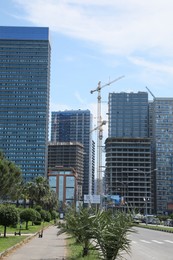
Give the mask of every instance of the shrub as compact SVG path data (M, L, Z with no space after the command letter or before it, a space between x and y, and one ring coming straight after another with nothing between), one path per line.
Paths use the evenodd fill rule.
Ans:
M33 222L37 220L37 217L39 213L35 210L31 208L29 208L22 210L20 213L20 217L21 221L25 221L26 223L26 229L28 229L28 222L31 221Z

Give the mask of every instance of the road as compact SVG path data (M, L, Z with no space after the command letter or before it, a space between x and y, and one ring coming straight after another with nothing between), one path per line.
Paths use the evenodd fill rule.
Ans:
M122 255L128 260L164 260L173 260L173 234L165 232L150 230L143 228L137 228L137 233L133 233L128 237L132 240L131 247L131 255Z

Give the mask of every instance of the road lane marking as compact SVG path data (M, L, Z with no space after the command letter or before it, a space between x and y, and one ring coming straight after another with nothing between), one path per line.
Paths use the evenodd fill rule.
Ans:
M172 243L173 245L173 241L168 240L164 240L165 242Z
M164 244L164 242L159 241L155 240L151 240L154 242L160 244Z
M147 243L151 243L151 242L144 240L139 240L142 242Z

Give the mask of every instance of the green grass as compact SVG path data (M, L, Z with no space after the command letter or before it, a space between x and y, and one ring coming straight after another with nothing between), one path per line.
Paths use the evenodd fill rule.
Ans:
M4 238L5 237L0 237L0 253L6 250L11 247L20 242L26 238L26 236L11 236Z
M15 245L23 240L28 237L26 235L24 236L8 236L8 234L14 234L14 233L19 231L20 225L16 225L18 226L16 228L12 227L7 227L7 237L5 238L3 237L4 233L4 227L2 226L0 226L0 234L1 232L0 241L0 253ZM21 227L21 234L33 234L37 232L45 227L50 225L53 222L45 222L43 226L43 224L39 225L34 225L33 227L31 222L29 222L28 229L27 231L25 228L25 222Z
M97 260L99 259L98 254L99 253L95 250L91 250L89 251L89 255L84 257L82 257L82 250L83 250L81 245L75 243L75 239L71 238L70 237L67 241L67 245L68 255L67 259L70 260Z
M37 232L41 229L53 223L51 222L44 222L44 225L43 223L40 225L32 225L31 221L30 223L29 221L28 228L26 231L25 224L24 222L21 226L21 229L19 224L18 223L17 227L7 227L7 234L10 233L14 234L14 232L19 232L19 228L21 231L21 233L25 234L32 233L33 233L33 234ZM0 231L2 237L4 231L4 227L2 226L0 226Z
M136 226L139 227L155 230L169 232L173 233L173 227L169 227L157 225L140 225L142 224Z

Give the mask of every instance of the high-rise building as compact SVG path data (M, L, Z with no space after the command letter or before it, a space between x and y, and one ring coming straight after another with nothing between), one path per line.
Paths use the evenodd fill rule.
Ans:
M121 92L123 93L109 93L108 112L108 137L105 142L106 160L106 192L110 195L125 197L125 201L129 207L137 208L144 213L152 213L153 198L151 195L151 181L152 177L151 164L151 144L149 136L148 124L149 120L148 115L148 92L128 93Z
M105 143L106 149L106 194L113 195L113 196L117 195L122 198L122 206L127 208L134 209L138 210L138 212L150 214L152 213L152 208L153 200L151 192L151 144L149 138L115 138L107 138Z
M121 92L123 93L110 93L109 95L108 125L108 137L144 137L148 137L148 92L128 93Z
M26 181L33 179L36 175L46 175L47 169L47 152L48 130L49 104L50 74L50 52L49 29L45 27L12 27L0 26L0 111L0 148L8 159L16 163L22 170L23 176Z
M51 142L75 142L73 141L80 142L84 147L84 165L83 194L91 194L94 192L93 179L93 156L92 158L93 150L93 146L91 133L92 125L92 116L89 110L70 110L68 111L52 112L51 121Z
M173 98L155 98L153 102L153 114L154 112L153 121L153 136L155 147L155 163L157 171L156 178L156 210L157 214L161 214L173 212Z
M84 155L84 148L82 144L78 142L59 142L53 143L55 142L49 142L48 149L48 176L52 170L53 169L65 167L69 167L73 168L76 174L77 191L77 195L76 199L79 201L83 201L82 200L83 176L84 160L83 161Z

